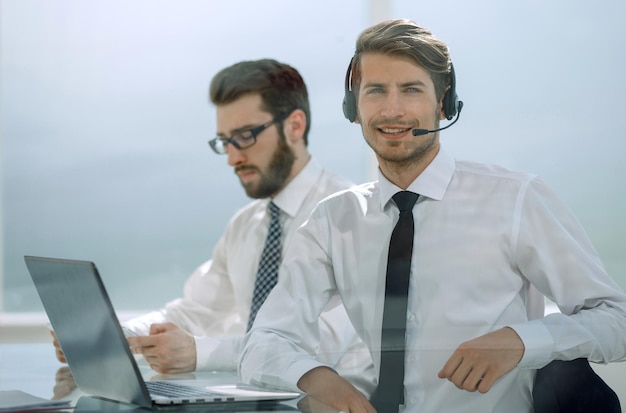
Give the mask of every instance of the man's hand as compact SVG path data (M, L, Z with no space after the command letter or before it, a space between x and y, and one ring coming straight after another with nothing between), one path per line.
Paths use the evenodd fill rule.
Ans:
M172 323L164 323L150 325L150 336L145 336L129 337L128 342L134 354L142 354L153 370L164 374L185 373L194 371L196 366L196 350L194 337Z
M50 331L53 341L53 346L54 344L57 359L62 363L67 363L67 361L61 348L57 338L54 332Z
M52 400L60 400L69 395L77 386L74 380L70 370L68 366L63 366L57 371L55 379L55 385L53 389L53 393Z
M309 371L302 376L297 384L300 389L308 394L309 397L315 399L325 405L342 412L359 413L375 413L376 411L365 396L346 380L340 376L334 371L326 367L318 367Z
M446 378L461 389L473 392L477 390L481 393L486 393L498 379L513 369L520 361L524 353L524 344L513 329L506 327L463 343L454 352L438 375L442 379Z

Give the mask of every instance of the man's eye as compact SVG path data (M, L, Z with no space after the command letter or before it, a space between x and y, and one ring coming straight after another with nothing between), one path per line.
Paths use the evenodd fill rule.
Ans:
M420 93L421 91L421 89L414 87L410 87L406 89L407 92L412 93Z
M232 138L240 142L246 142L250 141L254 139L254 137L252 133L248 131L249 132L244 132Z

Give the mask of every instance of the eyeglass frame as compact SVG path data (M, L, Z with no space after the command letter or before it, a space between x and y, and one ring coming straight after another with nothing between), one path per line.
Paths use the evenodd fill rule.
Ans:
M249 148L256 144L258 135L271 126L276 123L284 121L294 110L280 115L265 123L258 126L242 130L233 134L231 137L226 138L222 138L218 136L208 141L208 143L212 150L217 154L227 154L228 152L226 148L229 144L240 150ZM223 149L223 153L217 149L217 143L221 141ZM250 132L250 137L242 137L242 135L246 134ZM243 146L240 139L242 139L246 142Z

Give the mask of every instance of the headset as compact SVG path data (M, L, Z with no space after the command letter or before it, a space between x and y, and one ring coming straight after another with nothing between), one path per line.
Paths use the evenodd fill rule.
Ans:
M446 118L450 120L461 110L463 103L459 101L456 91L456 84L454 66L451 63L450 74L450 85L443 98L443 108ZM345 93L343 101L343 110L344 116L351 122L355 121L357 114L357 108L356 97L351 88L351 84L352 68L354 56L350 61L345 78Z

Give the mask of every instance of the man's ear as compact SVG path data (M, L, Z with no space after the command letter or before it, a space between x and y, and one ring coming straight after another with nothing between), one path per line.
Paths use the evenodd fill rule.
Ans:
M287 139L290 143L295 143L302 140L306 129L307 121L306 115L303 110L299 109L295 109L283 122L285 135Z
M444 120L447 119L447 115L445 112L444 100L447 93L450 87L451 86L448 86L442 95L440 102L439 101L440 107L440 120Z
M440 120L444 120L447 119L443 103L443 99L440 103Z
M358 102L358 97L356 101L355 99L355 114L354 119L352 123L356 124L360 124L361 123L360 118Z

